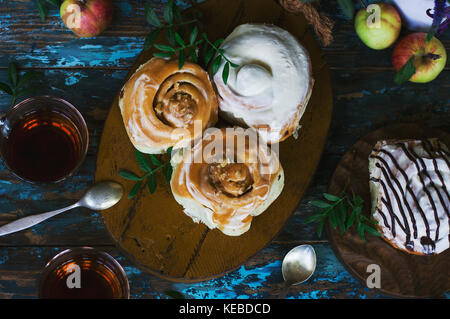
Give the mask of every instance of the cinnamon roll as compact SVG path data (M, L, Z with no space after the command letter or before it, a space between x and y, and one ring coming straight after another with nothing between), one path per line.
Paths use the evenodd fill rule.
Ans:
M231 236L238 236L246 232L250 227L253 217L258 215L265 211L269 206L280 194L284 185L284 173L277 156L262 139L258 140L256 132L250 129L236 128L224 128L222 129L212 129L190 149L177 152L172 158L172 164L174 169L171 181L172 192L177 202L184 207L184 212L196 222L201 222L205 224L211 229L217 228L225 234Z
M227 58L240 67L230 68L227 84L223 83L222 72L227 61L223 60L222 64L213 78L219 95L219 107L222 116L231 122L240 125L245 125L256 129L268 143L276 143L284 140L294 133L298 128L300 120L306 109L313 87L312 69L310 59L307 51L290 33L274 25L252 24L244 24L237 27L225 40L221 46Z
M156 154L163 153L170 147L178 148L186 145L194 139L200 136L203 130L217 122L218 102L207 72L194 63L186 62L181 71L176 60L170 61L158 58L153 58L141 66L127 82L122 89L119 99L119 105L126 130L129 137L135 148L144 153Z
M450 155L446 146L437 139L426 139L422 140L402 140L378 141L369 158L370 182L370 187L372 199L372 211L374 219L378 222L378 228L383 238L395 247L410 254L425 255L439 254L449 248L450 236L449 232L450 222Z

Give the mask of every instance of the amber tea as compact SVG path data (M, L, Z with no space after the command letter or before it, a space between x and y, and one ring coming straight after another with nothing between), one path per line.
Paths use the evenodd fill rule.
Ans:
M35 182L56 182L68 176L77 168L84 158L87 148L87 129L84 120L75 108L63 100L45 97L27 100L18 105L9 112L11 113L2 128L1 153L6 164L16 175L28 181Z
M58 255L48 264L42 276L39 291L39 297L47 299L116 299L128 297L128 282L125 273L118 263L110 256L105 253L89 248L83 248L79 249L69 250Z

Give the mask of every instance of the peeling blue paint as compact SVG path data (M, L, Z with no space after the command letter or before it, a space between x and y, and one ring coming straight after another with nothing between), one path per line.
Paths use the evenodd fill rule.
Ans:
M65 79L65 83L68 87L69 86L73 85L77 83L83 78L87 78L88 76L79 72L74 72L76 73L73 73Z

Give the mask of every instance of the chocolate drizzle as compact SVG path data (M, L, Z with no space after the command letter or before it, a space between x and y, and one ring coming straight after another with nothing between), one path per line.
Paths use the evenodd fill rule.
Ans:
M380 200L386 208L389 215L385 214L380 207L376 207L377 211L383 220L384 226L390 229L393 237L396 237L396 226L400 227L406 235L405 247L412 252L414 249L414 241L411 240L411 232L414 239L418 239L417 221L415 219L414 209L419 212L426 231L426 236L422 236L420 239L425 254L431 254L435 252L436 247L436 243L439 239L440 223L438 205L442 206L447 216L450 218L449 208L444 199L450 202L450 194L445 184L445 180L439 168L436 158L443 159L450 169L450 164L446 156L448 152L442 148L438 141L436 147L428 140L420 141L424 150L433 163L433 172L428 171L423 158L418 155L414 149L404 142L394 144L401 148L406 157L412 162L417 171L417 176L433 211L433 215L436 226L434 240L431 237L430 223L429 218L432 216L427 216L421 206L419 200L410 185L410 179L406 171L401 167L399 162L390 152L380 148L375 148L369 157L377 160L375 165L380 171L384 178L370 178L371 182L379 183L383 190L384 195ZM395 167L404 179L406 187L402 187L399 179L393 172L387 161L381 156L379 156L380 153L385 154L390 160ZM432 178L435 173L442 187L436 185ZM407 192L411 196L414 206L409 203L407 199ZM438 200L433 199L432 190L436 193ZM408 220L407 215L409 215L411 226ZM390 196L389 190L394 195ZM390 220L390 226L388 220L388 216ZM406 206L407 214L404 208Z

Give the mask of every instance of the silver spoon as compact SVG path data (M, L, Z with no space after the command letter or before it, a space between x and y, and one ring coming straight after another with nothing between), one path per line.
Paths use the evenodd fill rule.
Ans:
M115 205L121 198L123 194L123 189L120 184L113 182L101 182L92 186L78 202L68 207L45 213L28 216L14 221L0 227L0 236L6 235L15 232L26 229L54 216L77 207L85 207L94 210L105 210Z
M290 250L283 260L282 267L282 273L284 280L284 286L279 296L280 299L284 299L291 285L296 285L300 284L304 282L310 278L314 272L316 267L316 255L314 249L311 245L300 245Z

